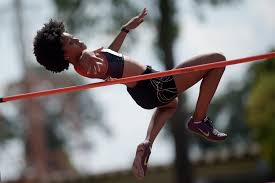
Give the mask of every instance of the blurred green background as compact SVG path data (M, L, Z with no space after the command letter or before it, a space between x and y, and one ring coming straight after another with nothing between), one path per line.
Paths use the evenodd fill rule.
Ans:
M121 53L131 56L143 63L151 65L160 70L170 69L185 59L208 52L221 52L229 59L244 57L272 51L275 43L274 36L275 29L274 12L275 2L271 0L262 1L252 0L155 0L151 1L119 0L2 0L0 4L0 14L2 18L0 22L2 62L0 78L2 82L0 90L3 96L88 83L98 81L83 78L75 74L72 69L65 73L55 75L44 70L36 62L32 52L32 40L37 30L51 18L64 20L68 31L85 41L91 49L109 45L119 31L121 26L145 7L150 11L145 21L138 29L131 32L122 47ZM143 140L152 111L143 110L134 104L121 85L96 89L1 104L0 113L0 169L2 181L23 183L36 182L96 182L110 182L114 183L137 182L131 174L131 167L135 152L136 145ZM186 133L185 122L193 111L198 92L199 86L195 86L181 96L177 112L165 127L157 139L152 152L148 174L144 182L205 183L269 182L275 179L275 103L275 87L274 83L275 59L265 61L228 67L209 110L209 114L219 129L229 134L229 138L223 143L209 143L199 137Z

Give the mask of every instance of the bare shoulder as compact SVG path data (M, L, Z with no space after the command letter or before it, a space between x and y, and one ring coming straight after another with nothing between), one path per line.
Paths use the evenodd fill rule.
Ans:
M84 75L86 76L89 69L91 65L90 59L91 61L91 56L88 50L84 50L82 53L82 54L79 59L78 64L76 66L78 73L82 74L80 75Z

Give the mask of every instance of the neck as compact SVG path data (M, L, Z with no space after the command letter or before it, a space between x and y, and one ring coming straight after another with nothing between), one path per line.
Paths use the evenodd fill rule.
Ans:
M71 58L68 60L71 64L76 65L77 65L79 58L80 57L76 58Z
M74 57L69 58L69 60L68 61L75 66L76 65L77 65L79 61L82 54L82 51L81 54L77 55Z

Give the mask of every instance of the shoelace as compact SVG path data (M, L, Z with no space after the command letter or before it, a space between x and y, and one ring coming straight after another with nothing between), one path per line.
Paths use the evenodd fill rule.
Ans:
M207 117L204 121L207 126L212 130L214 129L213 124L214 123L210 120L211 119Z
M222 134L217 130L213 127L213 123L210 119L210 118L207 117L205 121L205 124L211 129L213 134L217 136L222 136Z

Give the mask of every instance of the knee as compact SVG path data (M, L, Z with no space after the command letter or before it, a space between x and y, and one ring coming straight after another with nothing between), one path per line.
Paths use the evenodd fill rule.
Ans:
M215 63L216 62L221 61L225 61L226 59L226 58L223 54L219 53L212 53L211 56Z
M169 108L174 112L176 111L178 104L178 98L175 98L174 100L170 102Z
M158 108L168 110L172 112L175 112L177 110L178 102L178 98L173 99L169 104L168 104L164 106Z
M226 59L226 58L223 54L219 53L213 53L211 54L212 60L212 62L216 62L225 61ZM225 71L225 67L219 67L221 68L216 68L216 70L222 73Z
M223 67L215 69L222 74L224 73L225 69L225 67Z
M178 98L175 98L172 102L172 106L174 110L176 110L178 105Z

